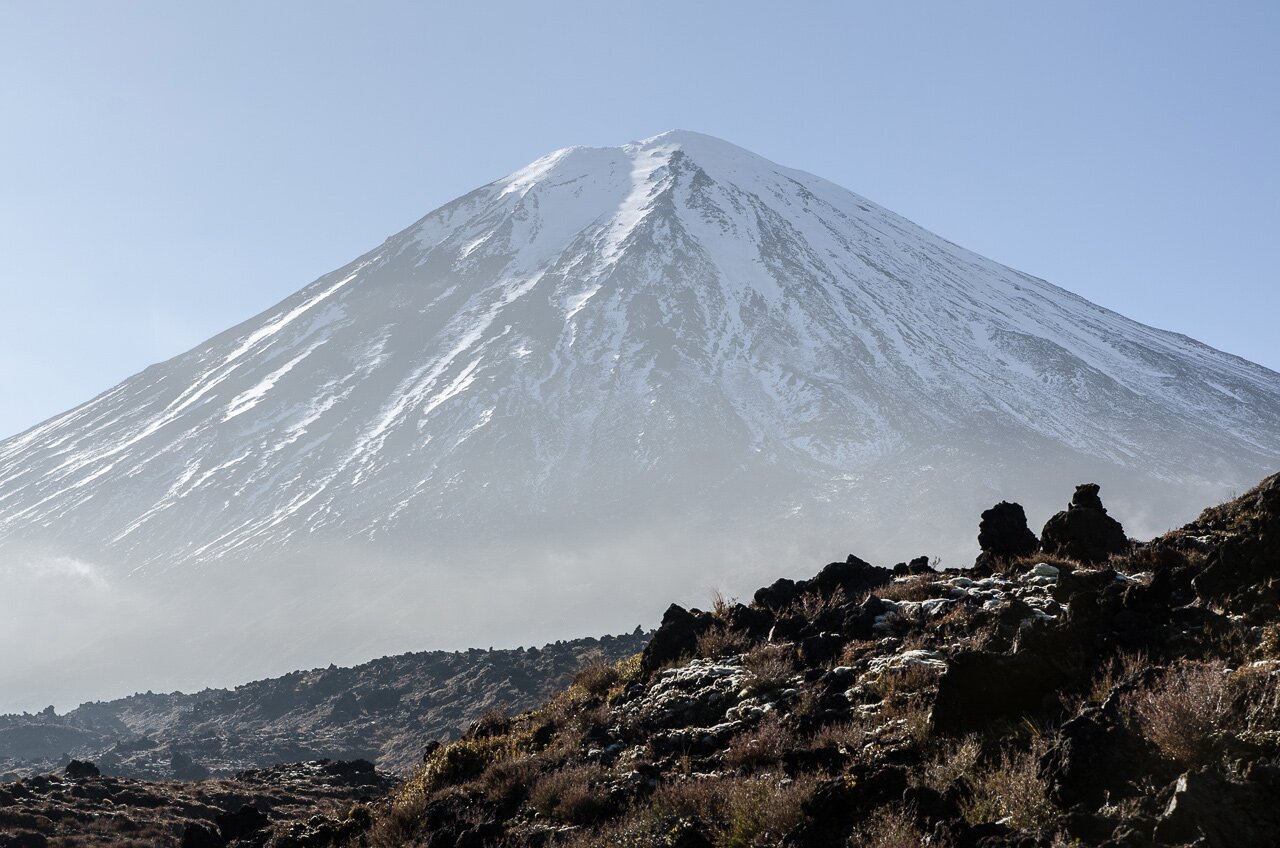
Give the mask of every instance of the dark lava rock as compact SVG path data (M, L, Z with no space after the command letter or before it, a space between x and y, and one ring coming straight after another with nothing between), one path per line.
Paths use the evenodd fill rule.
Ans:
M693 654L696 648L698 637L710 628L712 621L709 614L695 614L676 604L671 604L666 611L660 626L643 652L641 665L644 673L650 673L668 663Z
M796 581L786 578L780 578L770 585L757 590L753 598L754 603L758 606L766 609L775 611L783 609L794 601L798 594Z
M1183 774L1175 783L1172 796L1156 825L1155 836L1156 843L1178 845L1191 843L1202 844L1215 848L1231 846L1280 845L1280 813L1271 794L1254 785L1235 783L1206 768L1200 771Z
M372 823L366 804L385 795L397 782L388 775L374 770L369 763L316 760L241 772L233 778L218 778L197 782L160 781L148 782L106 775L90 780L70 780L58 775L39 775L0 785L0 847L57 845L84 848L115 848L119 846L155 846L159 848L288 848L334 848L338 845L355 844ZM315 812L319 809L351 811L341 823Z
M774 616L766 609L746 606L739 603L733 605L729 610L727 618L728 625L731 630L742 632L753 638L763 638L767 635L774 622Z
M1041 547L1047 553L1074 559L1088 563L1098 563L1107 560L1113 554L1123 553L1130 547L1122 525L1108 514L1099 498L1099 485L1090 483L1078 486L1067 510L1056 514L1047 522L1041 534Z
M226 840L213 830L205 825L189 821L183 828L181 840L181 848L224 848Z
M978 538L979 546L983 553L1002 558L1023 556L1035 552L1039 543L1034 533L1029 529L1024 509L1020 504L1002 501L981 514Z
M1057 740L1042 760L1042 771L1050 776L1050 793L1065 807L1083 804L1091 808L1101 807L1108 799L1117 799L1135 794L1143 778L1160 768L1159 756L1152 746L1118 720L1096 707L1062 724Z
M931 717L931 725L938 733L957 734L982 730L995 720L1020 718L1040 711L1046 697L1067 681L1064 672L1048 659L1029 653L1010 655L973 651L958 654L949 661L947 670L941 678Z
M1193 580L1194 589L1199 598L1223 604L1234 612L1255 613L1251 618L1274 615L1274 600L1280 580L1280 475L1273 475L1233 503L1214 510L1208 510L1191 527L1197 532L1225 533L1227 537L1211 550L1204 568Z
M46 848L48 841L46 837L39 833L30 832L8 835L0 833L0 848Z
M892 569L892 576L897 577L908 576L922 574L934 573L935 569L930 564L929 556L921 556L913 559L908 562L902 562L895 565Z
M1062 570L1059 574L1057 584L1052 588L1051 593L1055 600L1065 604L1070 602L1076 595L1084 593L1099 593L1113 586L1117 579L1116 571L1109 568L1091 569Z
M248 836L266 827L268 823L267 815L250 804L244 804L235 812L227 812L217 815L216 820L220 832L225 840L230 840Z
M824 632L805 637L801 643L801 656L806 664L819 667L831 661L838 655L845 644L845 640L841 634Z
M910 785L903 791L902 802L906 808L913 811L918 820L930 828L934 825L961 818L961 809L954 799L927 786Z
M826 598L840 590L848 600L855 600L867 592L885 585L891 581L893 576L891 570L874 566L850 554L845 562L833 562L822 569L817 576L806 582L810 591L816 590Z
M847 612L843 627L844 635L849 638L865 640L873 638L875 621L878 616L884 614L888 608L882 599L872 596Z
M100 770L95 764L91 762L72 759L65 768L64 772L67 777L73 780L79 780L100 777Z

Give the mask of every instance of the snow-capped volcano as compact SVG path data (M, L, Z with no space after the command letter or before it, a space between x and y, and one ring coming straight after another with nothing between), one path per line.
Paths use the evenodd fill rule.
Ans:
M1156 531L1122 505L1142 501L1175 517L1253 482L1280 463L1280 374L1177 335L1150 328L957 246L842 188L702 134L677 131L619 147L562 149L443 206L350 264L323 277L266 312L126 381L84 405L0 444L0 544L89 560L109 574L219 569L240 561L263 573L274 559L325 550L450 561L422 568L460 568L468 550L521 550L529 562L481 567L514 593L530 587L507 580L552 548L578 560L544 568L626 593L662 575L655 597L723 580L740 563L744 587L784 562L800 571L848 549L884 561L933 552L957 564L974 554L977 511L1004 497L1023 501L1035 523L1066 500L1073 484L1092 478L1132 533ZM601 553L613 544L647 552L645 575ZM641 601L616 603L622 618L653 617Z

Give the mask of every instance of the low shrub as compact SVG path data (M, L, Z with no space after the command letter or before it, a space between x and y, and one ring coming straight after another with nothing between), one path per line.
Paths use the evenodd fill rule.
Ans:
M503 737L484 737L459 740L442 746L428 758L416 776L408 782L401 793L418 791L425 794L442 787L454 785L479 777L491 763L511 757L515 753L510 739Z
M730 616L730 612L737 602L736 599L726 598L718 589L712 592L711 614L716 620L723 623L728 622Z
M862 749L873 737L865 721L855 719L847 721L832 723L819 728L809 739L809 746L815 749L832 747L847 755L852 755Z
M877 732L901 735L911 744L922 745L929 737L930 710L919 698L908 696L885 698L881 705L878 717L880 725Z
M1280 669L1274 661L1264 661L1240 668L1228 677L1228 691L1232 706L1231 711L1236 720L1232 722L1237 734L1249 737L1253 743L1280 750Z
M594 658L585 665L574 677L572 683L591 695L597 697L604 697L620 679L620 674L615 665L598 658Z
M479 782L487 799L497 803L521 800L527 793L528 787L536 781L543 764L543 758L536 754L523 757L498 760L489 764L479 778Z
M754 729L739 734L732 739L725 755L725 762L728 767L738 770L754 770L779 763L787 752L796 748L796 738L776 713L771 713Z
M943 745L934 755L926 761L918 776L922 784L940 793L946 793L952 786L965 784L969 778L978 772L978 766L982 753L982 744L977 736L971 735L960 740Z
M1150 661L1145 653L1141 651L1118 652L1103 663L1092 679L1087 699L1090 703L1101 704L1109 697L1115 686L1150 666Z
M863 848L920 848L925 845L938 846L944 848L946 844L930 840L917 824L914 817L908 811L894 808L882 808L871 815L857 830L856 839L849 844Z
M1124 704L1135 721L1139 732L1153 743L1165 755L1186 765L1202 765L1215 756L1230 707L1225 670L1220 662L1188 662L1171 667L1152 685L1127 693Z
M847 599L842 587L837 587L827 596L818 591L811 591L801 594L787 609L784 614L796 614L809 621L815 621L830 612L845 606Z
M795 655L794 646L766 643L755 647L743 655L742 665L750 674L748 688L753 693L769 692L779 689L786 685L794 674L795 664Z
M696 651L696 656L701 658L714 659L741 653L747 649L750 643L744 634L732 630L726 627L718 625L712 627L698 637Z
M529 791L528 799L530 806L543 815L570 824L588 824L598 819L608 808L609 798L607 790L603 785L605 772L599 765L591 764L565 768L548 773L539 778Z
M867 681L868 688L884 699L899 695L919 692L936 684L943 671L938 666L922 662L916 662L894 667L885 667L874 678Z
M443 745L430 755L419 770L398 791L371 831L370 837L372 848L390 848L408 843L421 819L422 813L429 801L442 791L479 778L496 763L512 759L518 753L512 739L502 736L470 737Z
M810 776L789 779L776 774L768 773L749 777L694 778L660 784L652 797L651 810L653 814L702 823L717 848L751 848L778 845L790 833L806 821L805 805L813 795L817 780Z
M999 756L975 770L967 782L972 793L962 806L962 814L969 823L974 825L991 822L1003 822L1015 828L1042 832L1049 827L1056 817L1056 810L1048 798L1048 784L1039 771L1039 761L1045 750L1046 745L1042 737L1034 737L1029 751L1002 751Z
M716 840L718 848L751 848L778 845L790 833L806 821L805 805L813 795L817 780L810 776L782 780L773 776L761 779L733 782L729 784L726 800L726 821Z

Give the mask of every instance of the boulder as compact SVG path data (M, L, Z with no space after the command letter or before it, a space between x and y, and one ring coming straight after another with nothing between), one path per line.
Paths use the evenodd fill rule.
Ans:
M774 616L768 609L761 607L749 607L739 603L730 607L727 617L727 625L731 630L744 633L750 637L757 639L766 637L774 623Z
M1064 672L1048 659L1029 653L1011 655L976 651L958 653L949 661L947 670L941 677L930 721L936 733L959 734L983 730L996 720L1012 720L1037 713L1043 708L1046 697L1068 680Z
M1175 845L1194 843L1216 848L1251 845L1280 845L1280 813L1275 804L1272 794L1253 784L1238 783L1206 768L1199 771L1185 773L1176 780L1171 797L1155 827L1156 843Z
M216 817L217 826L223 839L228 841L249 836L266 827L268 823L268 818L266 814L250 804L243 804L238 811L233 812L229 811L220 813Z
M917 557L905 563L898 563L893 567L892 571L893 577L935 573L935 569L931 566L929 557L927 555Z
M1098 485L1090 483L1078 486L1067 510L1056 514L1047 522L1041 534L1041 548L1047 553L1090 563L1104 562L1113 554L1124 553L1130 547L1122 525L1108 514L1100 499Z
M842 632L849 639L867 640L875 637L875 624L877 619L889 610L888 604L883 600L872 595L856 606L849 608L846 612Z
M181 848L224 848L227 843L222 837L204 824L189 822L183 827L181 839Z
M753 598L754 603L761 608L775 611L783 609L792 603L798 595L797 585L795 581L787 578L780 578L770 585L757 590Z
M1024 509L1020 504L1002 501L981 514L978 538L978 543L982 552L1001 559L1029 555L1037 549L1038 541L1034 533L1029 529Z
M64 773L70 779L75 780L79 780L100 777L100 769L92 762L84 761L72 759L65 768Z
M893 577L892 570L871 565L851 553L845 562L833 562L825 567L813 578L806 582L806 590L815 591L828 598L839 589L849 601L856 601L863 595L890 582Z
M1063 724L1053 746L1045 754L1041 764L1043 773L1050 775L1050 795L1064 808L1082 804L1091 809L1098 809L1108 800L1129 797L1139 792L1144 777L1158 771L1161 766L1160 756L1150 743L1128 728L1118 717L1094 706Z
M698 637L707 631L713 622L711 616L705 613L695 614L676 604L671 604L666 611L661 624L643 652L641 666L644 673L650 673L667 664L692 655L696 649Z

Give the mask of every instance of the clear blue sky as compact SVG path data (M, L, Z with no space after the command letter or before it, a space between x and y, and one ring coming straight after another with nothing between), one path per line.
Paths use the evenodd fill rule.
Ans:
M710 132L782 163L827 177L985 255L1074 290L1105 306L1280 369L1280 3L1080 2L884 3L612 2L181 2L76 3L0 0L0 436L18 432L259 311L454 197L562 145L619 143L676 127Z

